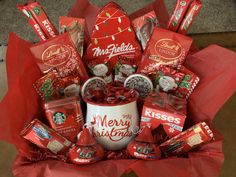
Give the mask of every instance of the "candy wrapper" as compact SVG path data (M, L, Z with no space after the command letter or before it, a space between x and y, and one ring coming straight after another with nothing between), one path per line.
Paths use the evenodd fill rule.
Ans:
M160 145L160 148L164 155L167 156L177 156L187 152L203 144L204 143L211 142L209 141L213 140L213 134L209 127L205 122L201 122L186 130L180 134L174 137Z
M130 155L136 158L146 160L156 160L161 158L161 153L159 148L154 142L154 140L151 132L151 128L145 125L137 137L132 141L128 144L127 149Z
M179 26L180 26L181 22L182 21L191 1L192 0L177 0L176 4L169 21L168 24L167 28L172 31L177 31Z
M82 165L94 163L100 160L104 157L104 151L101 145L98 144L87 128L84 128L80 133L78 139L76 146L75 146L71 148L68 156L70 161L75 164Z
M66 33L41 43L35 45L31 47L31 51L35 58L35 60L38 65L40 69L43 73L47 73L50 70L55 67L58 71L60 76L64 77L68 76L72 74L77 74L80 78L83 83L87 78L88 80L88 75L81 59L75 48L69 33Z
M72 40L77 50L80 55L81 59L83 55L84 33L85 23L85 19L81 18L75 18L63 16L60 16L59 19L59 30L60 34L62 34L68 31L70 33L71 37Z
M59 87L58 83L60 78L56 70L52 70L45 75L37 80L33 85L36 91L43 100L48 100L58 98L60 97L59 88Z
M31 123L22 130L20 135L24 138L30 141L39 147L43 149L48 150L55 154L61 155L65 155L69 149L72 144L70 141L58 134L53 130L48 127L44 124L39 121L40 120L34 119Z
M32 25L33 28L36 33L40 38L40 39L44 41L45 40L56 36L57 34L58 36L58 32L52 23L47 16L42 6L37 2L30 2L24 5L17 5L17 6L29 19L29 24Z
M151 126L152 130L158 128L159 125L163 126L163 128L168 137L172 137L182 132L184 124L186 117L186 100L182 99L179 98L172 95L169 95L165 93L151 93L145 100L142 112L142 115L140 125L141 127L147 125L147 124L151 124Z
M159 66L162 65L168 65L174 67L176 67L184 62L189 50L192 43L192 39L186 36L181 35L167 30L156 27L153 33L146 49L143 55L142 60L138 68L138 72L145 73L143 74L148 74L154 71L158 70Z
M155 26L158 26L158 23L155 11L151 11L144 15L133 20L132 23L134 29L136 33L137 37L141 43L142 49L145 50L147 44L150 38Z
M194 20L199 12L200 8L201 8L202 4L200 0L194 0L190 5L190 6L184 17L183 21L182 21L180 26L178 30L178 33L182 34L186 34L190 28Z
M60 79L58 82L59 87L59 91L62 96L70 97L71 96L79 96L81 83L79 76L75 75L71 75Z
M163 91L168 93L172 93L176 90L183 79L185 75L185 74L179 71L167 66L163 65L159 66L159 67L158 71L154 72L154 73L149 75L149 77L151 77L152 82L153 80L154 88L158 91Z
M185 98L185 99L189 97L197 85L200 80L198 76L194 73L185 67L184 66L180 66L178 70L182 73L184 73L185 74L181 82L180 82L178 87L174 94L179 97L181 98Z
M135 33L132 28L130 20L124 11L118 5L113 2L110 2L102 8L99 12L96 17L96 21L91 35L91 42L88 47L86 51L86 60L103 59L104 63L109 62L109 63L113 69L120 55L126 57L130 59L134 59L138 61L141 59L141 48L136 38Z
M116 85L121 86L123 85L127 77L128 77L136 72L137 68L137 63L135 63L135 61L130 60L130 59L119 56L119 59L116 64L115 67L114 71L115 75L114 80L116 84Z
M80 100L76 97L67 97L69 98L65 98L44 103L44 108L46 116L52 128L58 133L72 142L75 142L77 135L82 129L84 123L83 116L80 104Z
M108 62L104 62L104 60L102 59L95 59L93 60L88 62L87 65L90 70L91 73L95 76L97 76L102 78L107 82L105 83L109 83L113 82L112 68L111 67L109 63Z

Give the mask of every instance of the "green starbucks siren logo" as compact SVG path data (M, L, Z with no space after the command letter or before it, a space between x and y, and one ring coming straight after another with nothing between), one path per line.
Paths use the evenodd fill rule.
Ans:
M64 113L60 112L55 112L53 115L53 120L56 124L60 124L59 125L64 123L66 119L66 117Z

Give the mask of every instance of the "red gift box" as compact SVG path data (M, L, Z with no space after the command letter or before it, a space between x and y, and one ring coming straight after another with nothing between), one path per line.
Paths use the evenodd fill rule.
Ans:
M13 167L13 174L17 177L28 177L45 176L50 177L54 176L61 177L67 176L76 177L110 176L117 177L132 170L140 177L153 177L157 175L169 177L173 176L186 177L193 176L210 177L218 177L219 173L224 160L224 156L222 150L222 144L223 138L218 133L214 132L216 140L213 142L203 146L199 150L188 153L188 158L170 158L151 162L133 159L122 160L108 160L86 166L78 166L51 159L47 159L34 163L29 160L41 155L33 150L29 143L22 139L19 134L23 127L35 117L40 117L40 99L37 94L33 89L32 84L42 75L37 66L32 59L33 57L29 49L32 44L23 40L11 33L9 37L9 43L7 53L7 60L8 92L0 104L0 131L1 129L0 139L15 145L19 152ZM189 126L202 121L206 121L210 126L217 112L227 100L236 91L236 75L235 71L236 59L235 61L236 54L231 51L215 45L212 45L188 57L186 61L188 68L195 72L201 79L198 86L190 97L188 106ZM86 17L87 25L90 32L99 9L85 0L78 0L69 13L70 16L83 18ZM156 0L154 3L130 15L132 19L142 15L154 9L157 13L159 24L167 24L168 16L163 0Z
M185 99L181 99L171 95L169 95L165 93L160 93L156 94L153 94L146 98L143 106L141 120L140 125L141 127L147 125L147 124L151 124L151 128L153 129L157 128L161 123L164 129L164 130L168 137L172 137L178 134L183 131L184 124L186 117L186 101Z

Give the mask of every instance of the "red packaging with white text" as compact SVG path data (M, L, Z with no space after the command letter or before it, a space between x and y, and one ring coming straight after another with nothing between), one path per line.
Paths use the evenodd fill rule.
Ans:
M91 35L91 40L89 45L86 51L86 60L103 59L104 63L109 62L109 63L113 69L118 59L118 56L122 56L130 59L134 59L138 61L141 59L141 48L131 24L130 20L124 11L118 5L113 2L110 2L102 8L99 12L96 17L96 21Z
M77 50L81 57L83 56L83 51L84 37L85 19L83 18L75 18L64 16L60 16L59 19L59 33L62 34L68 31L70 33L71 37L72 40Z
M186 130L180 134L161 144L160 147L161 150L165 156L177 156L187 152L198 146L211 141L212 139L213 141L214 136L208 125L204 122L200 122L202 123L199 123Z
M46 116L52 128L61 135L69 140L73 142L75 142L77 135L82 129L84 123L83 116L80 104L80 100L76 97L68 97L63 99L55 100L51 101L44 104L44 108Z
M46 73L53 68L56 68L58 72L61 77L65 77L70 75L73 74L77 74L80 78L82 82L83 82L89 78L85 67L80 57L80 56L76 50L72 40L69 34L70 33L66 33L35 45L30 48L33 55L34 55L36 63L37 63L40 69L43 73Z
M167 137L172 137L182 132L184 124L186 117L186 101L183 99L178 98L172 95L171 95L164 93L151 93L149 97L146 98L143 107L140 125L141 127L145 125L150 124L151 124L152 131L153 130L159 127L160 125L163 126L165 133L169 136Z
M33 14L29 11L27 6L23 5L17 5L17 8L28 18L28 22L34 31L38 36L41 41L45 41L47 38L47 37L40 26L37 22L32 15Z
M191 0L177 0L174 10L172 13L170 20L169 20L167 28L172 31L174 31L174 32L178 30L179 25L180 25L182 20L184 17L186 10L187 12L188 7L191 2Z
M184 62L189 50L192 43L192 39L189 37L164 29L156 27L153 32L153 33L143 54L141 63L139 64L138 71L139 72L146 74L158 70L159 66L162 65L168 65L174 67L176 67Z
M58 35L58 31L49 19L46 13L41 5L37 2L30 2L24 5L27 9L31 13L34 19L39 25L44 33L46 35L47 39L54 37L57 35Z
M144 15L133 20L132 23L134 29L136 33L137 37L141 43L142 49L145 50L147 44L150 38L155 26L158 26L158 23L157 18L155 12L156 11L150 11L150 12Z
M194 20L198 14L202 5L201 1L199 0L194 0L190 5L190 6L188 10L185 15L184 19L183 19L179 28L177 32L181 34L182 34L186 35L189 30Z
M70 141L60 135L41 122L37 119L35 119L21 131L20 135L24 138L28 140L33 143L39 147L43 149L48 150L55 154L60 155L65 155L68 151L70 147L72 144Z

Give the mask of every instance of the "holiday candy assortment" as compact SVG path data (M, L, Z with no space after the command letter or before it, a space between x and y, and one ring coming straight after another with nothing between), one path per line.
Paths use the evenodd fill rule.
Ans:
M185 159L200 148L211 144L215 139L215 133L205 121L193 121L195 125L189 123L193 118L188 115L188 103L202 77L187 67L185 59L191 50L192 39L186 35L203 4L198 0L177 0L173 11L165 27L158 17L158 12L152 9L132 19L120 6L113 2L108 3L97 12L92 28L89 27L87 19L63 16L59 16L59 30L53 25L42 6L37 2L30 2L24 5L17 5L18 9L26 16L29 23L39 38L41 42L28 46L32 61L37 65L41 75L33 81L32 87L39 100L39 110L41 114L34 117L29 121L24 123L25 127L20 132L21 140L26 140L28 146L32 147L37 153L29 160L39 162L43 160L53 159L66 165L88 167L91 163L101 164L107 160L136 159L148 160L147 166L150 160L158 162L162 159Z
M214 139L213 133L204 121L183 132L185 119L192 119L187 117L186 110L187 99L194 90L199 80L198 76L183 65L192 43L192 39L181 34L186 34L201 6L201 2L197 0L191 1L182 1L178 0L166 29L161 28L158 21L154 10L140 17L130 20L125 11L118 5L113 2L107 3L98 13L90 36L88 46L84 45L84 34L87 22L82 18L75 18L63 16L59 17L59 34L38 2L30 2L24 5L17 6L27 17L29 23L42 42L32 45L30 49L36 63L43 74L33 85L41 100L46 119L42 119L47 125L35 119L22 130L21 136L47 152L64 156L65 162L84 165L107 159L137 158L147 160L156 160L170 156L180 156L200 145Z

